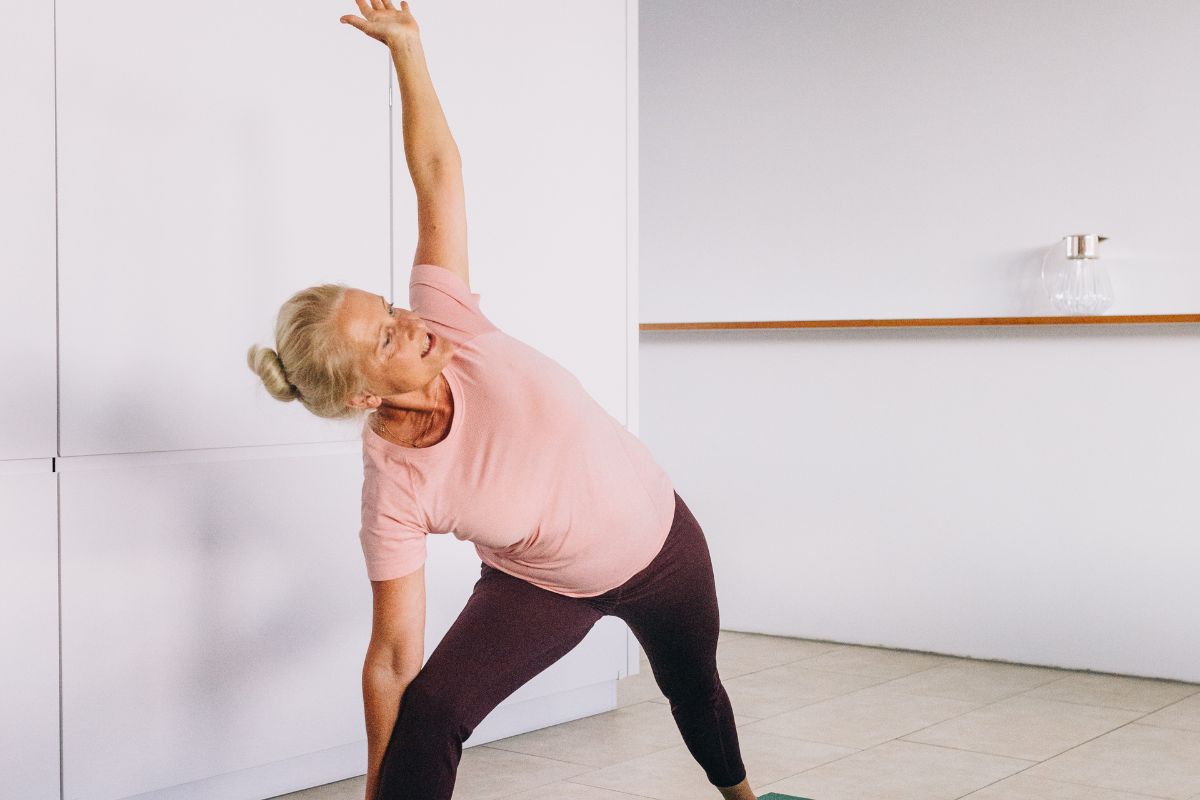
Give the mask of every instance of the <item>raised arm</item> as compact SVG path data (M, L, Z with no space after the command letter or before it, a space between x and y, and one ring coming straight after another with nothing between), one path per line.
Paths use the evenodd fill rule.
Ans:
M461 157L429 75L422 44L418 35L410 34L393 41L389 45L399 82L402 106L404 143L407 162L414 181L421 177L420 173L438 165L461 165ZM407 2L402 2L402 6L407 7Z
M461 156L451 133L429 74L417 24L404 0L399 10L392 8L390 0L356 0L366 20L348 14L343 20L389 46L397 74L401 97L405 156L417 196L419 237L413 263L427 263L442 266L456 273L469 288L466 218Z
M355 0L366 19L346 14L341 19L388 46L398 75L402 101L404 146L409 169L415 181L436 163L461 163L456 143L452 136L429 75L421 42L419 26L409 10L409 4L402 0L400 10L393 8L390 0Z

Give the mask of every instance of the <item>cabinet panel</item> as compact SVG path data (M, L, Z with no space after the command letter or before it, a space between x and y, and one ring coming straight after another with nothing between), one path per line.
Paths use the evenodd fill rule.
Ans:
M357 744L362 754L348 773L325 775L327 782L360 774L367 768L360 673L370 637L372 597L357 536L362 472L360 453L72 470L62 474L62 627L64 788L68 797L118 798L268 765ZM462 609L480 572L474 548L447 534L431 537L427 570L426 659ZM514 702L614 678L625 654L610 626L598 626L583 643L505 702ZM271 787L276 794L304 787L282 783ZM292 778L300 773L291 767L276 773Z
M317 418L295 403L285 406L268 396L244 359L251 343L274 346L274 312L291 293L314 283L338 282L384 294L389 278L387 86L391 64L386 48L338 21L344 10L311 3L279 8L224 0L184 7L139 0L112 5L60 0L57 13L62 442L64 456L353 439L358 428Z
M59 716L57 526L57 477L47 469L44 473L0 474L0 562L0 713L0 797L28 800L56 800L59 796Z
M50 458L57 453L55 338L55 216L53 3L6 3L0 6L0 114L3 118L0 153L0 372L5 390L0 392L0 459Z
M360 677L370 630L371 598L357 539L361 456L348 454L77 470L62 473L62 627L64 788L67 797L123 797L324 750L364 738Z

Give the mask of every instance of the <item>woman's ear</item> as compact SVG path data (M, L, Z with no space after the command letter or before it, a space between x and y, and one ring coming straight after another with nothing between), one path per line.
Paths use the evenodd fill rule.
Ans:
M359 393L352 395L347 400L347 405L356 409L370 409L375 408L381 405L382 399L376 395Z

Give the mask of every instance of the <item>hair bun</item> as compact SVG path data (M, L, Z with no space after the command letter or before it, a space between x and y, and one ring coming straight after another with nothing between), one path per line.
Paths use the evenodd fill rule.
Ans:
M299 392L298 388L291 382L287 376L287 372L281 358L277 352L275 352L275 359L280 375L286 383L293 395L298 396Z
M289 381L286 376L283 363L279 355L275 350L252 345L247 354L247 361L250 368L259 376L268 392L276 399L282 401L290 401L298 398L300 393L296 386Z

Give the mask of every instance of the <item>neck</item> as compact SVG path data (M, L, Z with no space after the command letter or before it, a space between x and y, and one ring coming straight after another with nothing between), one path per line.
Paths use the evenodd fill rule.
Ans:
M427 385L401 394L383 398L383 402L375 412L386 420L408 418L414 415L433 415L444 409L444 384L446 380L441 373Z

